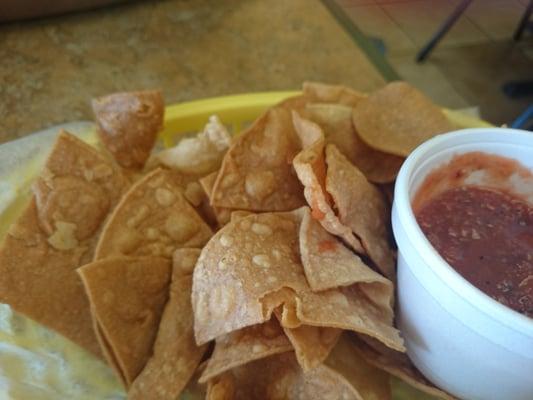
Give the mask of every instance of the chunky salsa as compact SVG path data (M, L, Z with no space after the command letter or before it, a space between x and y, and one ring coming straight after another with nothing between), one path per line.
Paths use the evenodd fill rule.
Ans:
M499 302L533 319L533 208L524 200L502 191L474 186L462 186L446 190L427 201L415 212L418 223L430 242L444 259L465 278L475 286Z

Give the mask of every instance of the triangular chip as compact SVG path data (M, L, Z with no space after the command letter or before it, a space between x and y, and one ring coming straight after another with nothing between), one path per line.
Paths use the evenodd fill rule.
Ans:
M293 347L285 335L275 317L262 324L249 327L228 334L221 337L217 338L215 348L201 377L200 382L204 383L229 370L256 360L276 354L292 351Z
M170 257L176 248L185 247L201 247L212 236L212 231L183 196L180 189L180 175L172 171L157 169L134 184L122 199L105 225L96 250L95 259L101 259L114 255L143 256L148 255Z
M303 87L303 93L312 103L330 103L343 105L351 107L356 107L366 96L366 95L345 86L328 84L316 82L304 82Z
M352 107L335 104L308 104L306 110L306 117L319 125L323 129L327 143L335 144L344 155L365 174L368 180L377 183L393 182L405 158L378 151L370 147L360 139L354 127L352 120Z
M195 334L197 342L201 344L232 331L270 320L273 310L282 306L281 323L284 328L297 328L302 325L347 329L371 335L398 350L404 350L403 343L398 331L392 326L393 315L391 305L392 287L378 281L344 288L327 290L315 293L310 288L305 277L299 254L298 234L304 208L291 212L254 214L228 224L217 233L203 249L194 272L192 300L195 317Z
M172 279L170 287L170 296L162 315L153 350L153 354L144 368L134 381L128 393L128 400L176 400L196 369L206 349L206 346L196 346L193 331L193 317L190 297L192 282L192 278L190 266L194 256L198 257L199 253L196 249L180 249L174 256Z
M231 209L222 207L219 207L211 205L212 193L215 182L219 173L220 172L216 171L209 174L199 180L199 182L206 194L209 200L208 208L218 222L218 226L223 226L228 223L230 219Z
M164 107L164 102L160 91L142 91L136 92L117 93L92 100L92 105L98 127L98 133L101 140L119 164L125 168L141 169L149 156L156 139L158 132L163 127Z
M410 385L423 392L440 399L447 400L454 400L455 398L442 390L435 386L424 377L412 363L406 354L397 352L381 345L377 342L359 335L357 338L353 337L350 339L356 343L357 350L364 359L370 364L397 377Z
M392 284L367 266L358 256L343 245L339 240L329 233L315 220L311 217L311 213L307 209L304 214L300 229L299 241L301 258L307 280L312 290L317 291L329 289L361 282L385 282L389 284L392 292Z
M95 245L101 226L107 215L114 207L129 183L118 169L93 148L79 139L63 131L58 137L44 168L34 185L34 195L25 211L10 228L0 249L0 302L7 303L15 310L58 332L95 354L102 355L93 331L89 307L81 282L75 270L92 259Z
M293 159L293 165L299 179L304 186L304 195L312 210L313 218L317 219L327 231L342 238L350 247L361 254L365 253L361 243L348 226L341 223L332 208L332 202L329 195L326 191L325 185L326 175L326 166L324 154L324 150L325 144L322 131L318 125L308 120L301 118L297 113L293 113L293 120L296 130L302 141L304 149Z
M422 93L412 86L404 82L392 82L373 93L357 105L353 112L353 120L357 131L362 140L372 148L390 154L406 157L420 144L438 134L452 130L452 126L440 108L434 104Z
M174 251L172 258L173 274L192 275L195 266L201 252L201 249L197 248L181 248Z
M231 143L231 136L217 116L210 116L208 121L203 130L193 137L182 138L175 147L168 148L154 155L149 164L162 165L180 172L187 175L199 177L212 173L219 169L224 155Z
M328 328L300 325L299 327L293 328L287 328L283 327L283 331L286 335L294 349L295 355L299 364L304 371L308 371L316 367L326 359L337 342L342 332L341 330L333 328ZM276 310L276 317L281 321L282 319L281 312Z
M304 204L302 193L302 188L292 169L291 164L293 158L299 150L299 142L294 130L291 120L290 108L298 107L304 100L298 97L286 101L269 109L252 124L247 130L237 137L226 154L212 192L212 205L219 207L257 211L280 211L291 210Z
M155 257L120 257L118 258L109 258L83 266L78 271L82 279L91 307L95 321L99 324L100 333L104 338L107 346L106 351L111 352L120 370L119 376L123 376L127 385L131 384L144 367L150 356L164 306L168 298L168 290L171 272L171 264L168 259Z
M326 189L332 196L338 211L340 221L350 227L354 234L360 238L368 255L384 275L390 278L395 277L395 262L393 253L388 242L388 228L390 224L390 209L379 189L367 181L361 171L347 160L334 145L328 145L326 149L326 161L328 165L326 183Z

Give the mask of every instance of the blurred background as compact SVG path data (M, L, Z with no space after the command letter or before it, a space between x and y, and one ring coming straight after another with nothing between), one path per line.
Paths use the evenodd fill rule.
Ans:
M59 0L51 2L5 0L0 3L0 143L59 123L92 118L89 104L92 97L118 91L151 88L162 88L167 104L208 97L248 92L299 89L304 79L349 85L361 91L371 91L392 80L404 79L420 89L443 107L463 109L497 125L510 124L533 103L533 34L528 15L532 2L528 0L179 0L153 1ZM449 29L420 63L420 52L448 22ZM519 41L513 38L519 26L524 27Z

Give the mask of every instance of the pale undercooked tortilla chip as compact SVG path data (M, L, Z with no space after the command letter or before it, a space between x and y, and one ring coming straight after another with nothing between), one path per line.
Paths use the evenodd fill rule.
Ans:
M395 275L395 263L393 253L388 243L388 229L390 222L390 210L379 189L367 181L361 171L347 160L334 145L328 145L326 149L326 160L327 166L326 189L332 196L338 211L340 221L351 228L352 232L359 237L368 255L384 275L392 279Z
M406 157L419 145L423 142L440 133L450 131L452 126L440 108L434 104L425 95L405 82L392 82L375 92L359 103L353 112L353 119L356 130L363 141L374 149L387 153Z
M134 184L121 200L105 225L96 250L95 259L101 259L113 255L148 255L170 257L176 248L185 247L200 247L205 244L212 234L211 230L194 209L185 199L180 190L180 175L170 170L157 169L147 175L141 180Z
M342 238L348 245L361 254L365 253L360 241L353 233L350 228L340 222L332 208L332 202L325 188L326 170L326 166L324 154L324 149L325 145L322 132L318 125L308 120L301 118L297 113L293 113L293 119L296 131L300 137L304 149L293 159L293 165L299 179L304 186L304 195L312 210L313 217L318 220L327 231Z
M164 107L164 101L159 91L141 91L137 92L116 93L92 100L92 106L98 127L98 133L101 140L117 161L123 168L142 169L154 145L158 132L163 127Z
M219 227L223 226L228 223L230 219L231 209L227 208L214 206L211 204L212 194L213 188L217 178L219 172L216 171L200 179L199 182L207 196L210 203L204 206L214 215Z
M219 169L224 155L231 143L231 136L217 116L211 116L203 131L198 133L195 137L185 138L181 139L175 147L169 148L158 153L153 156L149 163L155 165L159 164L178 171L184 174L200 177L213 172Z
M175 400L184 388L199 364L207 346L196 346L193 330L193 317L190 297L192 284L191 266L191 260L195 261L199 254L198 249L181 249L174 253L172 280L170 287L170 295L162 315L153 350L153 354L144 368L134 381L128 393L128 399L151 400Z
M300 325L299 327L293 328L289 328L283 327L283 331L286 335L294 349L295 355L299 364L304 371L308 371L316 367L326 359L337 342L342 332L341 330L333 328L328 328ZM276 316L280 321L282 320L281 311L277 309L275 312Z
M256 400L273 399L296 400L363 400L371 397L363 398L357 389L344 376L328 366L320 365L305 373L299 366L293 353L290 352L269 357L233 369L211 384L212 389L218 387L216 393L218 397L208 397L209 400L231 398L237 400Z
M373 282L385 279L373 271L354 253L347 248L336 238L325 230L317 221L313 219L310 212L306 209L300 226L299 243L302 262L307 281L314 292L353 284L359 282Z
M306 110L306 117L319 125L323 130L327 143L335 144L344 155L365 174L368 180L377 183L393 182L405 158L378 151L370 147L359 138L352 121L352 108L345 106L334 104L308 104Z
M255 214L230 223L220 230L203 249L194 272L192 301L195 315L195 335L197 342L201 344L232 331L269 320L274 310L282 305L281 323L284 328L297 328L302 325L346 329L368 334L396 349L403 350L403 343L398 331L392 326L391 287L379 281L313 293L304 275L299 253L298 234L304 208L292 212Z
M75 137L63 131L58 137L42 173L37 179L33 188L34 194L28 206L19 218L10 228L0 249L0 302L7 303L15 310L58 332L93 353L102 356L93 331L89 307L81 282L75 270L92 259L97 238L104 220L117 203L128 182L119 169L103 157L92 147Z
M357 350L364 359L370 364L400 379L419 390L428 394L444 400L454 400L455 398L442 390L436 387L424 377L412 363L406 354L397 352L381 345L377 342L362 336L349 338L355 343Z
M248 129L235 139L232 145L226 154L212 192L211 204L218 207L256 211L282 211L291 210L304 204L301 186L292 168L291 163L293 158L299 150L299 142L294 130L291 120L291 108L298 107L303 100L295 97L269 109L252 124Z
M93 316L100 329L99 333L105 338L106 352L112 352L113 358L120 369L119 374L129 386L144 367L150 356L164 306L168 298L168 289L171 272L171 264L168 259L155 257L117 257L94 262L78 269L91 305Z
M357 106L366 96L366 95L345 86L328 84L316 82L304 82L303 87L303 93L312 103L329 103L338 104L351 107L352 108Z
M199 381L204 383L225 372L231 369L265 357L290 351L293 349L291 344L285 335L276 318L272 318L263 324L256 325L232 332L226 335L217 338L214 351Z

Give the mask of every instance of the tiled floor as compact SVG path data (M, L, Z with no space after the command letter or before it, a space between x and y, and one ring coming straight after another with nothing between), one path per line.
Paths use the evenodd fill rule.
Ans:
M439 44L426 62L419 64L415 62L416 54L460 2L460 0L336 0L358 28L384 50L385 59L402 78L409 81L444 106L455 108L479 106L483 117L496 124L512 121L533 99L510 100L502 93L501 86L508 80L533 80L533 33L526 34L521 43L517 44L512 41L512 37L529 0L474 0L462 16Z

